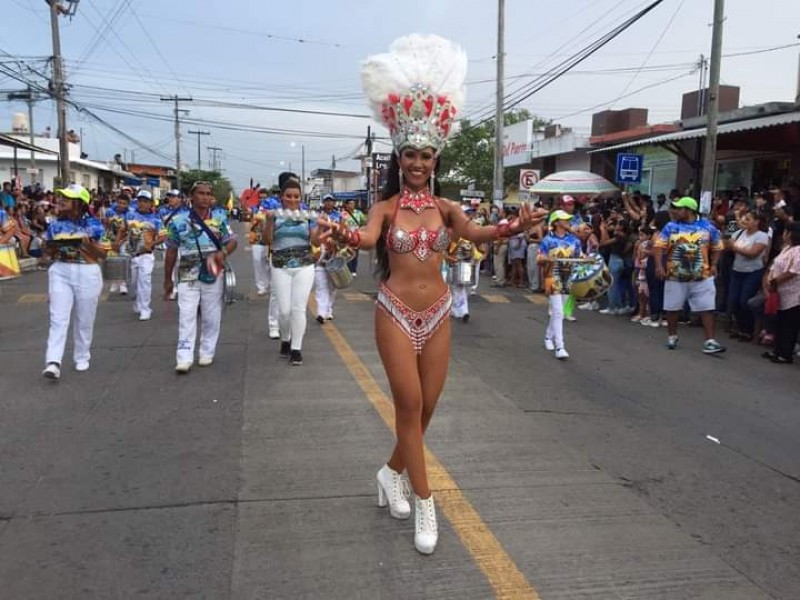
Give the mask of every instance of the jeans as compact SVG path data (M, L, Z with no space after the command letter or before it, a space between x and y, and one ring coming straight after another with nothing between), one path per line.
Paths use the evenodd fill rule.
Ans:
M741 333L749 335L753 334L755 322L755 316L753 311L748 305L748 301L759 291L765 269L760 269L753 272L740 272L735 270L731 270L727 295L730 309L735 316Z
M651 257L647 262L646 271L646 277L649 290L649 300L650 316L652 320L660 319L663 312L664 288L664 281L660 279L656 276L655 259Z
M787 309L778 311L777 316L776 354L780 357L790 361L793 361L793 354L795 345L798 339L798 331L800 331L800 305Z
M623 303L627 300L629 302L633 295L632 285L629 277L626 284L624 274L626 270L623 258L618 255L612 254L609 260L609 268L613 279L613 283L608 293L609 299L609 309L616 310L628 305ZM624 297L625 293L629 294L627 298Z

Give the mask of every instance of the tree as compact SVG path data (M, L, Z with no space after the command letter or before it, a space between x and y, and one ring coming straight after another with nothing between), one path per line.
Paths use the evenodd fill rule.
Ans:
M440 178L446 182L461 184L474 183L476 189L485 191L490 198L493 185L495 119L472 125L468 119L461 119L461 129L451 140L440 157ZM504 113L504 127L533 118L534 129L548 125L549 121L533 116L528 110L520 109ZM516 180L516 174L507 167L504 171L505 186Z
M181 173L182 184L184 188L184 192L188 193L188 191L195 182L200 181L206 181L212 183L212 192L218 204L225 204L233 191L233 187L229 180L217 171L195 170L185 171Z

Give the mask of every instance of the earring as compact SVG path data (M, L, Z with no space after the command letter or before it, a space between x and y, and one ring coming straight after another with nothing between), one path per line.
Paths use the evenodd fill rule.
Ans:
M399 186L401 192L404 188L403 174L402 170L399 170Z
M435 191L435 171L431 171L430 184L430 189L431 197L435 195L434 189Z

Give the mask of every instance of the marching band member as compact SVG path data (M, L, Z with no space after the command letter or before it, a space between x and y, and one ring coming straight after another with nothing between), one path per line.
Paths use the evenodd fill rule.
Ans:
M302 345L307 325L306 309L309 297L314 281L314 259L312 253L312 246L320 246L319 232L314 222L304 218L284 217L269 211L265 225L265 239L272 251L272 280L279 309L279 323L281 344L280 355L289 358L290 365L298 366L303 364ZM301 205L301 185L295 178L286 178L281 189L282 208L289 210L299 210Z
M120 231L124 229L125 218L131 210L130 208L131 198L125 190L129 190L131 188L123 188L123 192L119 196L116 203L107 210L104 216L104 223L106 228L105 243L107 247L111 247L119 235ZM127 281L123 280L110 281L110 293L118 293L126 296L128 292ZM113 250L108 254L112 256L126 253L126 249L123 247L118 250Z
M322 244L320 259L315 266L315 296L317 307L317 314L316 321L321 324L328 320L333 320L333 309L336 297L336 289L328 274L325 264L325 258L330 258L335 251L330 245ZM334 208L334 197L328 194L323 197L322 204L322 217L333 222L341 222L343 216Z
M167 202L163 204L159 207L159 215L162 221L165 233L170 222L176 215L189 210L184 203L180 190L172 189L167 192ZM179 261L178 259L172 272L173 291L168 299L172 301L177 300L178 266Z
M269 254L270 249L265 242L264 226L267 212L281 207L280 201L277 197L269 196L268 189L262 188L258 191L259 203L254 210L252 218L249 239L251 246L251 250L257 294L261 296L269 293L268 318L268 333L270 339L279 339L278 313L278 303L271 284L271 268Z
M459 238L458 240L451 243L445 256L445 260L451 265L451 268L456 268L461 263L466 263L470 265L470 270L474 275L474 265L482 260L483 255L478 248L476 244L469 240L464 238ZM462 284L452 283L450 285L453 300L451 317L460 318L464 323L468 322L470 317L469 308L469 298L471 287L471 283Z
M153 253L154 247L164 239L166 232L158 215L153 212L152 208L153 201L151 193L146 190L140 190L137 195L137 209L126 214L114 248L119 251L124 241L126 251L131 257L131 284L135 291L134 312L138 314L140 322L150 320L152 313L151 305L152 289L152 276L155 260Z
M568 283L571 267L568 262L559 262L559 259L567 259L578 258L582 256L581 242L570 230L573 216L566 211L556 210L551 215L549 221L552 230L546 234L539 247L538 263L545 267L545 292L549 297L550 317L546 331L544 342L545 348L549 351L555 351L555 357L561 360L568 359L569 355L564 345L563 333L564 305L569 296Z
M366 225L366 218L362 211L356 207L356 203L354 199L350 199L345 201L343 209L341 214L343 223L350 229L356 229ZM357 276L358 259L358 252L356 252L354 257L349 261L348 266L354 278Z
M97 307L103 284L102 275L98 261L106 256L106 249L100 244L104 234L102 223L89 215L90 193L80 185L72 184L66 188L57 190L58 204L58 219L50 224L45 235L46 253L54 262L48 269L50 322L46 354L46 367L43 372L43 377L56 380L60 378L61 366L71 317L74 308L73 334L73 355L76 371L85 371L89 369L91 355L90 350Z
M174 215L168 226L164 289L166 299L170 297L174 289L171 273L179 256L179 281L178 285L179 331L175 371L181 374L189 373L194 361L198 319L198 305L201 311L198 366L209 366L213 362L220 330L223 299L223 279L220 275L223 269L225 258L236 249L237 243L226 216L226 211L221 208L212 208L212 184L200 181L193 184L191 190L191 210Z

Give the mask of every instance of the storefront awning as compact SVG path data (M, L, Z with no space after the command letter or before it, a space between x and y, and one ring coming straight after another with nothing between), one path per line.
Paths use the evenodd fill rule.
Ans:
M791 112L720 124L718 128L718 135L722 135L739 132L777 126L792 123L800 122L800 111ZM589 154L612 151L646 145L660 145L687 140L707 137L707 127L690 129L633 141L593 150Z

